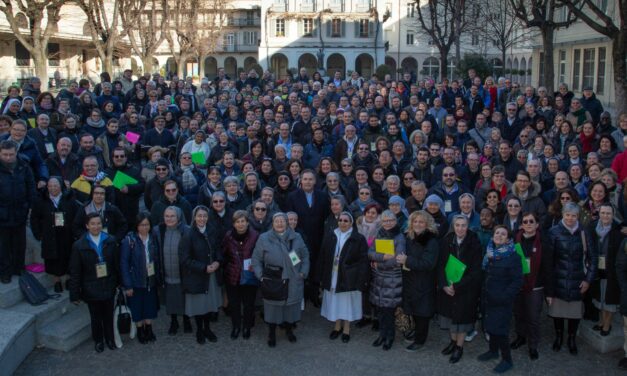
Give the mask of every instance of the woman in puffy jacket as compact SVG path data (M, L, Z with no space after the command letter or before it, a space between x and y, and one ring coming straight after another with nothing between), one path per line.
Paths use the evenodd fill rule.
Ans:
M597 252L590 237L578 220L581 208L577 204L570 202L564 205L562 211L562 220L549 230L550 245L554 256L554 266L551 292L547 294L547 301L549 305L549 316L554 318L556 336L553 346L553 351L560 351L563 340L564 320L568 319L568 346L570 353L574 355L578 352L575 339L579 323L583 316L583 299L596 275L598 259Z

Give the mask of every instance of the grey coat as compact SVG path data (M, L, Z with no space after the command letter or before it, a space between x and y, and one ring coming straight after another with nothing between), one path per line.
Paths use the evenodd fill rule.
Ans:
M253 252L252 259L252 264L256 277L261 279L263 275L263 270L265 265L271 265L278 266L283 268L282 278L289 280L288 285L288 297L287 301L274 301L264 300L264 304L281 306L299 303L302 301L304 294L304 280L308 275L310 266L309 253L301 235L289 228L282 239L273 229L260 235ZM291 261L289 254L293 249L300 259L300 262L294 266Z
M395 258L385 261L383 259L384 255L375 251L373 241L373 248L369 248L369 258L376 263L376 267L372 267L372 274L369 296L369 300L374 306L381 307L394 308L400 305L402 300L402 275L401 266L398 265ZM404 254L406 247L406 242L405 237L401 232L393 238L394 242L395 255ZM377 239L383 239L386 237L381 237L377 236Z

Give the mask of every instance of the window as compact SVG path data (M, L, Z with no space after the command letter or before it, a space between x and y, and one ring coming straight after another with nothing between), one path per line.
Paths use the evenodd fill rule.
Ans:
M369 36L369 32L370 28L369 21L368 19L362 19L360 20L359 21L359 30L358 28L359 34L357 35L361 38L366 38Z
M48 65L51 67L56 67L60 66L60 47L58 43L49 43L47 47L48 59Z
M313 34L314 22L312 18L305 18L307 19L303 19L302 23L303 27L303 36L307 36L309 37L313 36Z
M560 84L565 82L566 78L566 51L564 50L560 50L559 53L559 69L558 73L559 77L559 82Z
M15 51L16 65L19 66L30 66L30 62L31 58L29 51L18 41L16 39L15 44Z
M413 45L414 43L414 33L412 32L408 32L406 36L406 44L409 45Z
M415 10L416 5L413 3L407 5L407 17L410 18L414 18L415 16Z
M599 47L598 52L598 62L597 77L596 94L604 94L605 73L606 55L606 47Z
M475 33L473 33L471 37L471 44L472 46L476 46L479 45L479 35Z
M285 29L285 19L276 19L275 22L275 36L278 37L284 37L286 36Z
M580 76L581 54L581 50L579 49L575 49L574 51L573 66L573 77L572 88L574 91L578 91L579 89Z
M258 44L258 32L256 31L244 31L243 36L243 44L246 45L250 46L254 46Z
M434 40L431 38L429 38L427 44L430 45L434 45Z
M539 61L539 81L541 86L544 81L545 77L544 52L540 52ZM529 64L529 69L531 69L531 67Z
M582 84L582 89L588 86L593 86L594 82L595 60L595 49L593 48L583 49L583 61Z
M356 4L355 2L356 7L356 11L363 12L365 12L369 10L370 8L370 0L356 0Z
M332 19L330 23L330 36L333 37L341 37L342 35L342 20L340 19Z

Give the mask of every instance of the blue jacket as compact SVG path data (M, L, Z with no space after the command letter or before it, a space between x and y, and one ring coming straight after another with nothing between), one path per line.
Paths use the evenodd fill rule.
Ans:
M484 327L487 332L492 335L509 335L514 301L521 289L523 284L521 258L514 252L504 258L491 260L488 265L485 274L482 303L484 310Z
M41 156L33 139L28 136L26 136L19 148L18 153L18 157L29 165L34 175L35 181L47 181L49 177L48 169ZM10 136L8 133L7 135L3 136L1 140L8 140Z
M314 169L316 168L321 158L326 157L333 157L333 146L329 142L325 140L321 145L314 145L313 142L306 145L304 149L303 161L305 168L309 168Z
M149 236L149 253L150 261L154 263L154 275L148 278L148 271L146 259L146 254L143 243L136 232L129 232L122 242L120 249L120 270L122 286L126 289L141 288L153 288L157 285L160 274L160 256L158 239L153 232Z

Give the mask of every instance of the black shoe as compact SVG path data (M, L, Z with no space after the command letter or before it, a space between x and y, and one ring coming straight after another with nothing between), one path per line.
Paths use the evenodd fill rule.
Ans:
M539 358L539 354L537 349L529 349L529 356L531 360L537 360Z
M407 352L418 352L418 351L423 349L424 348L424 344L419 344L415 342L413 342L413 343L406 347L405 350Z
M102 342L99 342L95 343L95 351L98 353L102 353L104 350L104 343Z
M463 354L463 347L455 345L455 347L449 359L449 363L454 364L458 362L462 358Z
M618 366L620 369L627 370L627 357L624 357L619 361Z
M146 331L146 338L147 342L154 342L156 341L156 337L152 329L152 324L146 324L145 326L144 324Z
M362 328L368 326L373 321L369 318L364 317L356 323L356 327L358 328Z
M489 361L494 359L498 359L500 357L499 356L498 352L487 351L487 352L480 354L477 358L478 361L483 362Z
M610 325L607 331L606 331L602 329L600 331L600 335L603 336L608 336L610 334L612 327L611 325Z
M379 336L372 344L373 347L378 347L382 345L385 340L383 337Z
M575 355L579 352L578 351L576 343L576 336L574 335L569 335L568 338L568 346L570 354Z
M251 328L244 328L242 334L242 338L246 340L248 340L249 339L251 334L250 329Z
M390 350L393 344L394 340L395 339L386 339L384 343L383 344L382 349L386 351Z
M210 312L209 315L209 321L212 322L217 322L218 320L218 312Z
M177 319L172 319L171 322L168 332L169 335L173 336L177 334L179 328L179 324Z
M0 282L4 284L8 284L11 283L11 276L3 276L0 278Z
M183 323L184 333L192 333L193 331L193 330L190 318L187 316L183 316Z
M238 327L234 327L231 332L230 337L233 340L237 339L239 336L240 332L240 328Z
M296 336L295 336L291 330L290 330L286 332L287 337L289 342L291 343L295 343L297 340Z
M137 327L137 337L140 344L146 344L147 342L146 334L145 330L145 326L140 326L142 327Z
M456 342L454 341L450 341L449 345L442 350L441 353L443 355L451 355L456 346Z
M54 292L57 293L62 293L63 291L63 287L61 282L59 281L60 282L56 282L54 286Z
M334 330L330 333L329 338L329 339L334 340L338 338L341 332L337 330Z
M563 332L561 331L556 331L556 336L555 340L553 344L553 351L558 352L560 351L563 343Z
M374 320L373 319L372 324L371 330L374 331L378 331L379 329L379 322L378 320Z
M215 334L211 331L211 329L207 327L207 328L204 329L204 335L209 342L213 343L217 342L217 338Z
M269 338L267 342L267 345L271 348L277 347L276 346L276 339L274 338Z
M199 327L196 332L196 338L198 343L201 344L205 344L206 342L206 338L203 332Z
M597 324L595 325L591 328L595 331L601 331L603 327L602 325Z
M510 344L511 349L517 349L523 345L526 344L526 340L525 337L520 336L516 336L518 337Z
M344 343L348 343L350 340L350 336L349 334L345 334L343 333L341 337L342 342Z
M117 347L114 342L113 340L108 340L107 339L106 344L110 351L111 350L116 350L117 348Z

